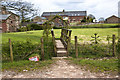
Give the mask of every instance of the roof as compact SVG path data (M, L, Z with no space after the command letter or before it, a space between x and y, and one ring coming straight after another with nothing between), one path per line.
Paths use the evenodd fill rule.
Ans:
M43 12L42 16L47 16L54 15L67 16L87 16L87 12L85 11L66 11L64 12Z
M20 25L25 26L29 25L27 24L32 24L36 22L24 22Z
M8 11L10 15L11 14L15 15L19 17L20 17L20 16L10 11Z
M37 22L37 24L43 24L45 22Z
M12 14L3 15L0 14L0 20L5 20Z
M118 18L120 18L114 15L111 16L106 19L108 19L112 17Z

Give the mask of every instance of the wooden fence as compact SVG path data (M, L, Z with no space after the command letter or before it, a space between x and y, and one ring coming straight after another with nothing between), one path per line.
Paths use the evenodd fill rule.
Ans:
M114 34L112 36L112 56L116 56L116 41L115 43L116 39L115 41L116 38ZM75 37L75 53L77 59L78 57L78 40L76 35Z

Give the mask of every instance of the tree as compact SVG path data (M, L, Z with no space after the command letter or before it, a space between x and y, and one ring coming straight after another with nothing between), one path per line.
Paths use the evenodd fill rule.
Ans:
M32 4L28 2L24 2L21 0L17 0L19 1L2 1L2 6L5 6L8 11L10 11L14 12L18 15L20 16L22 22L23 22L27 19L29 19L35 16L37 12L37 9L34 8L34 4Z
M86 22L87 20L85 16L84 19L80 22Z
M96 19L94 15L90 14L89 15L88 14L89 18Z
M104 21L104 19L105 18L101 17L100 16L99 21Z
M87 18L88 23L89 22L93 22L94 19L96 19L94 15L90 14L89 14Z

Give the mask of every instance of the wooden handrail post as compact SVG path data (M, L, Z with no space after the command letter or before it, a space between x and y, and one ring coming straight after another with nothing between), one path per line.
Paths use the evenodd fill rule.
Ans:
M69 34L69 43L71 40L71 33L72 31L70 29Z
M111 55L115 56L115 35L113 33L112 38L112 43L113 51L112 49L113 54Z
M76 58L78 58L78 48L77 43L78 45L77 40L77 36L75 36L75 50Z
M54 33L52 29L51 32L52 36L54 36Z
M55 38L53 30L51 30L52 38L54 48L54 52L55 54L54 55L56 56L56 51L57 53L56 48Z
M60 39L63 38L63 34L62 36L63 29L62 28L61 35Z
M12 46L11 39L9 37L9 42L10 50L10 54L11 62L13 62L13 55Z
M43 36L41 39L41 59L44 60L44 47Z
M72 31L70 30L69 32L69 36L67 46L67 58L69 55L69 50L70 46L71 34Z

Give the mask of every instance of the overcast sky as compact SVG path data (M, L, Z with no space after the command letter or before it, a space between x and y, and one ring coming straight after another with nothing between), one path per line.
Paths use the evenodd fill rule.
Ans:
M87 14L93 14L98 20L101 16L102 17L106 18L112 15L114 15L118 16L118 3L120 0L25 0L23 1L33 2L31 3L35 4L36 7L39 7L40 12L40 16L43 12L47 12L52 11L50 12L57 11L62 11L64 9L66 11L87 11Z

